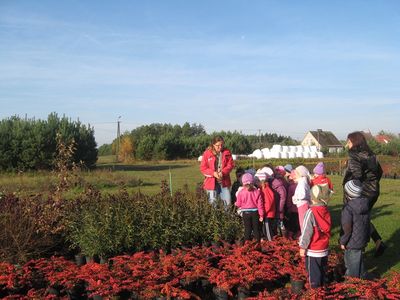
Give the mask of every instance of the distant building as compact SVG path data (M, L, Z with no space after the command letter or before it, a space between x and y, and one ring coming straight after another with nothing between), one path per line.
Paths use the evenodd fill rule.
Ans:
M301 143L302 146L316 146L319 151L323 148L327 148L329 153L338 153L342 151L343 150L343 146L342 144L331 131L324 131L320 129L319 129L315 131L309 131L305 136L302 142Z
M367 141L374 140L379 143L382 144L387 144L393 139L391 136L383 134L379 134L375 136L373 136L371 132L365 131L362 132Z
M381 144L388 144L392 139L393 138L387 135L381 134L379 134L374 137L377 142Z

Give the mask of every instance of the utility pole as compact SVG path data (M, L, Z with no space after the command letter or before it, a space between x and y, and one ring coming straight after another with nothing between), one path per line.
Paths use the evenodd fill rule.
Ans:
M261 148L261 129L258 129L259 137L259 148Z
M119 116L117 120L117 138L116 155L116 161L118 162L119 157L120 143L120 120L121 116Z
M320 144L320 132L322 132L322 129L317 129L317 135L318 147L318 151L322 150L321 149Z

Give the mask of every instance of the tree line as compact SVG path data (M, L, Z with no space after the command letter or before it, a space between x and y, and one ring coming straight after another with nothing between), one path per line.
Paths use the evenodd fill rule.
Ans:
M98 151L94 136L94 129L81 123L80 121L73 121L66 117L60 117L55 113L51 113L46 120L41 120L21 118L16 116L0 120L0 170L15 171L54 169L56 163L57 149L57 134L60 138L62 143L69 145L73 144L74 151L72 161L88 168L94 167L97 160Z
M290 145L297 145L301 143L288 136L279 135L275 133L253 134L247 135L237 131L223 131L207 134L202 124L190 124L187 122L182 125L176 125L155 123L138 127L121 135L120 139L114 139L112 143L103 145L99 147L99 155L118 155L119 161L134 160L162 160L185 159L192 159L201 155L209 144L213 136L220 135L224 137L226 146L233 154L247 154L252 153L254 149L271 148L273 144ZM368 139L368 144L375 153L379 155L385 155L398 156L400 153L400 138L393 134L382 131L379 134L386 134L392 138L387 144L378 143L374 138ZM337 155L344 156L348 155L346 150ZM328 153L328 149L323 149L324 155L333 155Z
M119 161L136 160L158 160L191 159L200 156L210 143L212 137L218 134L224 137L226 146L233 154L250 154L254 149L270 147L274 144L297 145L299 142L287 136L270 133L247 135L237 131L223 131L207 134L202 124L190 124L186 122L182 126L178 125L155 123L138 127L129 132L125 132L119 139L114 139L112 143L103 145L97 149L93 127L84 125L79 121L73 121L65 116L60 117L55 113L51 113L46 120L27 119L16 116L0 120L0 170L11 170L18 171L31 170L54 169L56 163L57 147L57 134L61 137L62 142L66 144L74 143L74 151L72 161L88 168L94 168L98 155L118 155ZM392 138L388 144L381 144L373 139L368 141L371 148L377 154L398 156L400 152L400 137L385 133ZM340 155L346 155L345 151Z
M210 143L213 136L218 134L224 137L226 147L236 154L248 154L257 148L271 147L273 144L280 143L287 145L294 145L299 143L292 138L280 135L267 133L259 135L245 135L240 132L234 131L224 131L207 134L204 128L201 124L190 124L186 121L182 126L178 125L164 124L155 123L138 127L129 132L125 132L119 139L115 139L111 144L106 144L99 147L99 155L105 155L118 154L119 159L122 160L127 157L139 160L161 160L184 159L190 159L200 156Z

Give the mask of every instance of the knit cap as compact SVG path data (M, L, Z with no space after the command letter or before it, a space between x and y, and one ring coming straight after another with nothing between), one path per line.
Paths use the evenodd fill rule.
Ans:
M325 166L323 162L319 162L315 167L313 170L313 173L318 175L322 175L325 174Z
M284 167L285 171L288 173L289 173L293 170L293 166L290 164L286 164Z
M311 195L311 200L314 202L323 202L325 205L330 200L332 193L332 192L329 188L328 184L323 184L319 185L314 185L311 189L310 191Z
M295 168L296 174L299 177L305 177L309 178L310 176L309 170L304 166L301 165Z
M258 170L257 171L255 175L255 178L257 178L261 181L265 181L267 178L267 174L260 169Z
M362 190L362 183L358 180L351 180L347 182L346 182L344 186L344 190L347 195L351 198L357 198L361 196Z
M274 173L272 169L269 167L264 167L258 171L265 173L267 176L267 178L272 177Z
M250 184L254 183L253 182L253 175L249 173L245 173L244 175L243 173L242 179L241 177L242 183L243 185Z
M286 171L283 166L277 166L276 168L275 166L275 171L277 174L284 175L286 174Z
M252 175L253 177L255 175L256 171L254 168L248 168L250 169L246 169L245 172L246 173L248 173Z

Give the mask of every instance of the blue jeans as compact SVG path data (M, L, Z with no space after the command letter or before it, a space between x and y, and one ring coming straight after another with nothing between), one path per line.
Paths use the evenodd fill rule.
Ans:
M317 288L324 285L325 280L325 276L328 262L328 256L320 257L314 257L306 256L305 262L308 275L309 283L312 289L313 288Z
M363 278L364 276L363 252L363 250L357 249L346 249L344 255L345 264L346 268L346 272L345 275L354 277Z
M222 199L226 207L230 206L231 202L231 198L230 189L227 187L221 187L220 191L217 192L216 190L206 190L208 197L209 203L211 204L215 204L216 201L218 196Z

